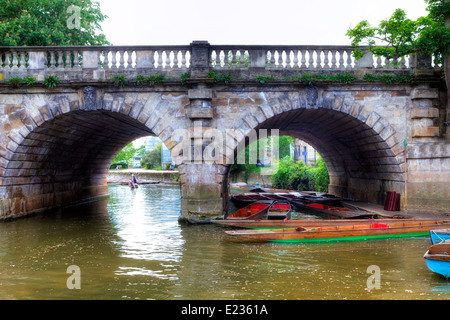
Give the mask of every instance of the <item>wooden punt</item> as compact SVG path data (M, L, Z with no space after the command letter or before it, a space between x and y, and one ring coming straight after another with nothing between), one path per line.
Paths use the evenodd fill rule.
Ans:
M259 201L252 203L243 208L239 209L225 219L228 220L232 220L237 219L235 220L246 219L262 219L267 218L269 209L273 202L274 201Z
M283 202L275 201L270 207L268 213L268 219L271 220L279 220L290 219L291 215L291 206L289 202Z
M426 259L427 265L430 270L443 276L448 279L450 276L450 241L447 240L437 244L431 245L426 253L425 252L424 258Z
M345 241L356 241L385 238L412 236L423 236L427 235L431 229L450 228L450 219L445 221L425 222L420 221L400 222L391 222L387 224L373 221L371 225L363 224L353 224L347 225L304 227L277 229L261 229L224 231L230 236L248 240L263 241L288 242L322 242Z
M234 195L231 197L231 201L238 207L243 207L248 205L257 201L262 201L267 200L267 197L265 197L257 193L246 193L244 194Z
M340 206L334 206L321 203L307 203L303 201L295 200L290 200L293 207L302 212L309 213L320 217L324 219L354 219L373 218L377 218L378 214L360 210L355 208Z
M434 223L448 220L436 219L421 219L417 218L415 219L347 219L325 220L320 219L288 220L287 221L281 220L270 220L266 219L256 220L249 219L243 220L210 220L211 223L228 227L245 228L261 228L270 229L285 228L308 227L324 226L351 225L365 225L369 226L375 222L388 224L394 222L403 222L407 223L414 222L420 222L425 223L429 222Z
M432 244L437 244L445 241L450 240L450 229L442 229L440 230L431 230L430 232L430 236Z

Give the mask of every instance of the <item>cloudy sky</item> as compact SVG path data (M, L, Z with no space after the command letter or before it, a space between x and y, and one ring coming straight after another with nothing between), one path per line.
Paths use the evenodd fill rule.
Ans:
M168 0L164 1L146 0L97 0L101 6L102 12L110 17L102 25L108 40L115 45L187 45L194 40L206 40L215 45L226 44L237 44L324 45L346 45L351 43L345 35L346 31L362 20L369 20L373 26L378 25L379 21L390 17L396 8L403 8L407 13L409 18L414 19L427 14L425 0L378 0L374 1L362 0L280 0L273 1L263 0Z

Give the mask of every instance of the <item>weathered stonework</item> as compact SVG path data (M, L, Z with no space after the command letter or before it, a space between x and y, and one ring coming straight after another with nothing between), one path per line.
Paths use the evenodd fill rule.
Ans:
M279 79L302 72L350 72L343 62L329 59L316 67L299 58L301 51L333 51L333 55L350 52L348 48L301 48L294 54L297 60L280 63L272 60L268 63L265 48L248 48L250 54L247 67L241 54L239 65L236 56L230 61L210 53L222 50L200 41L189 47L170 48L181 60L162 60L162 49L145 47L136 51L135 67L125 66L124 48L110 49L81 48L76 55L81 58L72 65L50 49L49 53L38 48L29 54L29 66L0 69L5 80L15 75L33 75L40 81L51 73L60 76L63 81L56 89L46 89L40 84L28 87L11 88L6 82L0 82L0 219L17 216L73 203L86 201L107 195L106 175L111 161L121 148L136 138L149 135L159 136L170 150L179 168L182 196L182 216L200 219L222 217L227 209L229 190L229 173L239 143L260 130L279 130L280 134L297 137L314 146L324 158L330 174L330 192L342 197L382 204L386 191L396 191L402 195L402 208L405 204L405 178L408 186L408 210L442 214L448 213L450 158L448 130L443 126L449 115L445 89L429 67L423 77L406 84L388 84L359 81L349 84L325 81L310 85L284 80L262 83L254 79L254 75L275 75ZM184 83L175 79L151 86L139 86L132 83L120 89L105 80L115 75L127 76L163 74L178 79L188 70L191 77ZM203 156L212 149L215 139L211 132L219 132L223 143L223 155L214 161L207 161ZM369 56L355 64L354 74L366 72L384 72L384 69L371 70L376 62ZM219 70L239 79L227 84L205 78L210 70ZM190 70L186 66L186 53L190 49ZM100 61L100 50L106 60Z

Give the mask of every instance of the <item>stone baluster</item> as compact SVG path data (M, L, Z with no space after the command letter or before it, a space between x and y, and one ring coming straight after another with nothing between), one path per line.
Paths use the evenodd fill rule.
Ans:
M324 67L322 68L326 69L330 69L329 62L329 54L330 50L326 49L323 50L324 54Z
M336 64L337 62L336 55L338 51L336 50L331 50L331 56L332 54L331 61L331 69L337 69L337 65Z
M125 64L124 55L125 51L121 50L119 52L119 69L123 69L125 68Z
M230 61L229 60L229 51L225 50L224 53L224 68L228 68L229 66Z
M292 69L290 55L291 54L291 50L285 50L286 56L286 68L290 69L291 67Z
M323 50L320 49L316 50L316 52L317 57L316 60L316 69L322 69L322 67L321 62L322 64L321 55L322 51Z
M186 58L187 50L181 50L181 67L182 69L186 69L187 67L187 60Z
M109 69L109 55L110 51L109 50L105 50L104 52L103 50L104 57L103 64L103 68L105 69Z
M309 57L308 68L309 69L314 69L314 50L308 50Z
M127 64L126 68L128 69L132 69L133 67L133 60L132 58L133 50L127 50Z
M57 65L58 65L57 68L61 70L65 69L64 68L63 57L63 53L65 53L61 50L59 51L57 51L58 56Z
M20 69L22 69L22 70L26 69L26 53L27 52L24 51L20 52Z
M299 63L298 56L299 50L295 49L297 50L293 50L293 67L294 69L298 69L299 67Z
M76 69L80 69L81 67L80 58L79 54L81 53L77 50L74 50L74 67L72 68Z
M71 58L72 52L70 51L66 51L65 62L65 68L67 69L71 69L72 67L72 63Z
M306 67L306 50L301 50L301 64L300 68L305 69L306 69L307 65Z
M352 69L353 68L352 63L352 50L348 50L346 51L347 55L347 64L346 68L348 69Z
M162 69L163 66L161 65L163 64L162 53L164 51L160 50L156 50L156 51L158 55L157 65L156 68L158 69Z
M164 52L166 52L166 59L165 68L171 68L172 63L173 61L171 57L172 53L173 52L169 50Z
M275 67L275 50L272 51L272 50L269 51L270 55L270 67L273 68Z
M283 68L283 50L277 50L278 57L277 66L279 68Z
M239 63L239 67L242 68L246 67L245 66L245 50L238 50L240 59Z
M56 68L55 52L54 51L50 51L50 61L49 68L53 68L52 69Z
M174 53L173 64L173 68L177 69L178 67L179 69L179 59L178 61L179 50L175 50L173 51Z
M344 51L342 50L337 51L339 52L339 58L338 69L343 69L345 68L344 61Z
M110 51L112 55L111 60L111 67L109 68L113 69L117 69L117 61L116 54L117 56L117 51L113 50Z

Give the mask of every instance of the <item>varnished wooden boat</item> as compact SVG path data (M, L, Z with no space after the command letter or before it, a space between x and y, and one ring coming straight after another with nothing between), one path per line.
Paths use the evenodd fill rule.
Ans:
M407 224L411 222L421 222L424 224L429 222L434 224L435 222L444 223L448 220L436 219L421 219L417 218L418 219L346 219L326 220L318 219L286 220L288 221L280 220L253 220L249 219L243 220L210 220L211 223L228 227L245 228L263 228L268 229L285 228L308 227L322 226L357 225L365 225L369 226L375 222L387 224L394 222L403 222Z
M291 207L290 203L286 201L284 202L275 201L270 207L268 213L268 219L271 220L279 220L290 219L291 215Z
M225 219L227 220L256 219L262 219L267 218L269 209L273 202L274 201L259 201L252 203L243 208L239 209Z
M422 236L427 235L431 229L450 228L450 220L432 222L414 221L407 222L403 221L395 221L388 223L372 222L372 225L362 224L339 225L333 226L317 226L279 229L261 229L225 231L229 236L258 241L295 242L356 241L384 238L411 236Z
M320 217L323 219L358 219L377 218L377 214L361 210L354 208L350 208L342 206L335 206L319 203L308 203L303 201L295 200L291 200L290 202L298 211L315 215Z
M233 195L230 200L239 208L244 207L248 205L257 201L261 201L268 200L267 197L265 197L257 193L247 193L243 194Z
M440 230L431 230L430 232L430 236L432 244L437 244L445 241L450 240L450 229L442 229Z
M427 265L430 270L443 276L448 279L450 276L450 241L447 240L437 244L431 245L426 253L425 252L424 258L426 259Z

